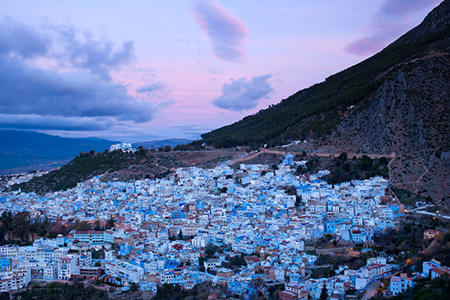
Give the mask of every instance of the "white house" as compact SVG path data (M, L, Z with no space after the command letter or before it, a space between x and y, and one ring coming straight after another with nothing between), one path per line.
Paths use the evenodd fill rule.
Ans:
M394 296L399 294L405 292L408 288L413 287L414 283L412 279L408 277L406 273L401 273L400 276L392 276L390 283L389 290Z

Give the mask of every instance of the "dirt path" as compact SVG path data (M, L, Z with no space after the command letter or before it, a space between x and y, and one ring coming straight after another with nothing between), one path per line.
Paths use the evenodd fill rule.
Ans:
M392 182L392 176L391 167L394 162L395 162L397 157L396 158L396 154L394 151L392 154L393 156L391 160L389 161L388 166L389 182Z
M427 173L431 171L424 165L421 163L425 160L423 158L419 160L421 161L415 162L412 163L422 168L425 170L417 180L413 181L397 183L395 183L397 186L402 186L414 184L420 184L420 183L425 175ZM389 173L390 177L389 176L389 181L394 184L394 182L391 179L391 174L390 170L392 169L390 167L391 163L395 160L391 160L388 165L389 169Z
M253 159L262 154L274 154L279 155L294 154L299 154L299 152L288 151L284 151L268 149L261 149L257 152L252 154L245 157L239 158L228 163L230 165L236 163L248 161ZM354 157L360 158L365 155L373 159L378 158L385 157L395 159L396 155L395 153L388 154L384 155L378 154L369 154L351 153L346 154L349 158ZM340 155L342 153L333 152L331 153L307 152L308 157L309 156L332 157ZM392 161L388 165L389 168L390 164Z

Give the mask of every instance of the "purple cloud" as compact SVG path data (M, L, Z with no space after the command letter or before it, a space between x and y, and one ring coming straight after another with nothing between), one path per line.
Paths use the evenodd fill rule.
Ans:
M397 16L409 14L409 13L425 9L429 10L431 8L442 2L442 0L413 0L415 1L407 0L388 0L383 3L380 12L383 15L396 17Z
M159 92L162 93L166 93L167 91L167 86L166 84L162 82L157 82L159 83L155 83L144 86L141 87L136 89L136 92L139 93L155 93Z
M4 72L0 72L0 113L11 114L33 114L49 116L80 117L113 117L117 120L126 121L133 121L137 123L143 123L151 120L156 108L151 102L138 101L128 93L125 86L103 81L89 73L83 72L72 72L60 73L50 70L41 69L24 64L19 61L6 58L0 56L0 63Z
M172 126L171 128L182 131L184 136L188 138L197 139L199 139L203 133L211 131L214 128L202 126L194 124L187 124L189 125L184 125Z
M273 90L270 83L267 80L272 77L269 73L266 75L256 76L249 80L245 78L240 78L229 83L225 83L222 88L222 95L212 101L215 106L232 111L239 111L248 110L256 107L260 99L266 98Z
M81 32L71 25L67 25L63 26L47 25L55 34L56 39L60 41L63 47L62 53L56 54L56 57L64 59L70 63L73 67L87 70L105 80L111 80L109 72L129 63L134 59L134 46L132 41L126 41L122 43L121 49L116 49L113 42L106 38L100 39L96 39L90 31Z
M0 55L16 56L27 59L47 54L51 45L51 39L47 36L39 32L30 26L17 22L8 16L0 17Z
M89 33L79 40L76 29L64 27L58 28L46 26L36 29L3 16L0 20L0 65L3 69L0 73L0 128L28 129L32 128L60 130L104 130L124 124L135 123L143 123L151 121L155 113L171 103L167 101L159 104L144 100L145 97L136 98L129 94L125 85L112 82L109 75L110 71L128 63L133 57L132 42L125 42L119 50L114 49L112 41L95 39ZM71 70L62 71L45 69L33 63L41 58L68 66ZM60 37L65 34L65 38Z
M362 56L366 56L378 52L401 35L406 32L413 26L409 17L412 13L422 11L428 11L435 6L442 2L442 0L386 0L382 5L377 15L367 26L367 35L349 44L345 48L345 50L350 53Z
M216 2L207 0L209 1L194 1L193 12L196 20L200 27L205 31L209 38L212 45L213 51L216 57L223 60L234 62L241 62L245 53L244 46L244 40L248 33L245 23L233 15L223 7Z
M24 114L26 115L18 114L14 115L10 114L0 114L0 128L5 129L37 130L52 130L75 131L97 131L106 130L117 124L113 119L101 117L75 117L47 116L32 114Z

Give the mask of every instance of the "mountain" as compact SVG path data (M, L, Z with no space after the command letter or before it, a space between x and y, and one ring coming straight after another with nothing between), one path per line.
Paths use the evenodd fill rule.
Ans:
M330 146L353 153L383 154L395 153L395 158L390 165L392 183L396 186L433 196L435 200L445 200L450 202L450 135L450 0L446 0L430 12L421 24L404 35L379 53L360 63L328 78L323 82L300 91L279 103L228 126L223 127L202 135L202 140L196 143L205 143L217 147L226 147L238 145L276 145L290 140L305 139L314 142L317 147Z
M137 147L141 146L147 149L156 149L160 147L169 146L173 148L174 147L178 145L187 144L193 141L194 140L184 139L167 139L163 140L154 140L145 142L141 142L133 143L133 146L137 148Z
M93 138L64 138L35 132L27 131L0 130L0 139L3 143L0 143L0 174L5 174L30 170L36 170L51 169L66 163L76 155L83 151L88 151L92 150L99 151L103 151L111 146L115 142Z

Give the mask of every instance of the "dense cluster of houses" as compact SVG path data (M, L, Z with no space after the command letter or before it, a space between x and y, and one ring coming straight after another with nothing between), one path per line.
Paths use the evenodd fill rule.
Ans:
M299 298L309 295L317 298L324 283L335 295L342 295L347 288L364 289L374 279L389 273L392 267L380 258L372 259L366 267L356 271L342 268L336 276L324 280L310 279L306 270L316 262L316 256L305 250L305 241L331 234L339 240L364 246L371 243L374 233L396 227L403 208L393 196L385 193L389 182L380 177L332 185L319 178L327 171L312 175L293 175L298 166L306 162L294 162L291 156L287 156L275 170L266 165L241 165L237 171L225 165L211 169L179 168L168 179L102 182L100 176L78 184L76 188L40 196L33 193L14 192L0 195L0 211L17 212L27 210L33 215L46 216L67 225L77 220L104 225L111 217L116 221L113 230L97 231L74 231L66 236L59 236L55 239L38 239L29 247L6 246L0 247L0 256L6 261L0 263L1 275L21 271L24 275L23 285L34 277L65 280L72 278L102 279L125 286L135 283L142 289L156 291L157 284L169 283L178 284L188 289L206 280L225 285L232 294L252 293L254 279L260 277L267 281L286 283L286 292L297 293ZM90 249L105 249L105 258L100 260L92 259ZM223 248L208 260L205 252L209 244ZM244 257L245 265L238 268L230 263L233 257Z
M48 173L50 171L35 171L37 172L13 174L4 177L7 179L6 185L9 186L26 182L30 181L32 178L36 177L40 177Z

